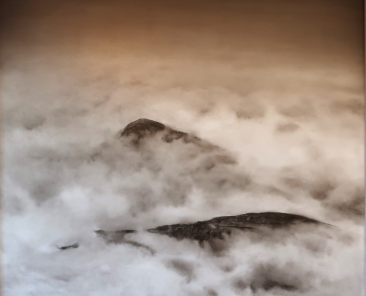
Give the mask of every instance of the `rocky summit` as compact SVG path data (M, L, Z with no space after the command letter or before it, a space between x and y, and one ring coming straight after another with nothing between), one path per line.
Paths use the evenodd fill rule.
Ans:
M275 212L265 212L261 213L250 213L233 216L223 216L204 221L200 221L190 224L179 224L165 225L146 230L151 233L160 234L175 238L179 240L186 239L196 240L202 243L206 241L209 242L215 239L223 240L225 234L230 235L233 230L237 229L245 231L255 231L264 227L272 229L284 228L296 225L313 224L311 225L326 224L322 222L299 215ZM124 242L123 236L129 233L133 233L133 230L109 231L104 231L100 230L96 232L108 242L119 243Z
M155 121L143 118L142 118L128 124L121 132L120 135L123 137L127 137L133 135L138 137L141 138L145 136L150 134L151 135L163 130L167 129L165 125Z
M186 143L192 143L205 146L215 146L205 141L203 141L199 138L190 134L176 130L159 122L148 119L142 118L128 124L120 133L120 136L124 138L131 138L133 143L138 144L142 139L160 134L161 138L164 142L170 143L176 140L182 139Z
M319 224L321 222L302 216L298 215L274 212L265 212L261 213L250 213L234 216L226 216L218 217L205 221L201 221L191 224L180 224L166 225L147 230L151 233L156 233L170 236L179 240L182 239L188 239L197 240L201 242L205 241L209 241L216 238L223 239L223 234L231 234L232 229L251 230L255 230L259 227L266 226L264 227L276 228L285 227L296 224Z

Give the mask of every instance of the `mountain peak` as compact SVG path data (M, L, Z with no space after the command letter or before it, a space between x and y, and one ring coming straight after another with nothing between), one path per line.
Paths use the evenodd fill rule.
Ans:
M128 124L120 133L120 137L131 137L132 142L136 145L140 144L140 140L146 137L153 136L161 132L161 140L167 143L171 143L177 140L181 140L185 143L191 143L196 145L200 147L204 150L208 150L217 149L218 147L214 145L207 141L203 141L199 138L193 135L183 132L174 129L168 126L156 121L144 118L141 118Z
M148 134L154 134L157 132L162 131L167 127L163 124L149 119L143 118L141 118L137 120L130 123L122 130L121 135L122 136L129 136L133 134L138 136L138 138L140 138Z
M264 212L262 213L250 213L234 216L223 216L204 221L200 221L190 224L177 224L160 226L152 229L148 229L148 232L166 235L173 237L179 240L186 238L200 241L201 242L210 240L214 238L224 239L223 234L230 234L232 229L256 231L261 227L268 227L274 229L288 227L295 224L327 224L303 216L291 214L275 212Z
M129 124L121 131L120 136L125 137L133 136L135 138L134 141L136 144L141 139L147 136L151 136L156 134L159 132L165 132L162 137L163 141L170 143L175 140L183 138L187 142L192 141L187 133L181 132L173 129L159 122L144 118L141 118L135 121L134 121ZM194 138L196 137L191 137Z

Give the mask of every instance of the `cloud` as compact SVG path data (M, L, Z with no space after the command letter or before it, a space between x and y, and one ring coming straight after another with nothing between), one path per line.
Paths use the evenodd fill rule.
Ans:
M155 54L145 55L117 48L123 53L115 54L102 46L97 50L84 51L92 41L88 39L78 50L71 45L58 49L41 46L29 47L26 56L15 51L5 63L2 88L4 124L3 133L4 157L3 242L4 295L230 295L266 295L359 296L362 289L363 235L364 137L362 75L352 67L332 67L329 62L308 64L268 53L268 61L259 61L263 53L245 52L245 62L240 51L228 57L217 47L207 53L202 49L198 55L179 52L163 55L155 45ZM161 225L195 222L220 216L266 211L277 211L303 215L339 226L333 230L317 228L243 234L236 232L224 242L201 246L196 242L160 236L142 231ZM137 147L118 136L120 130L137 118L149 118L202 139L221 148L209 149L181 141L165 142L156 136L145 140ZM98 230L136 229L137 233L126 234L123 244L107 244L93 231ZM77 243L79 248L61 251L56 247Z

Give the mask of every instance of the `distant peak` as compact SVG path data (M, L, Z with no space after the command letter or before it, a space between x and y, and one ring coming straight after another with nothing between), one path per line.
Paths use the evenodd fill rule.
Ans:
M144 136L147 134L153 134L163 130L167 127L163 124L149 119L143 118L141 118L137 120L130 123L122 130L121 135L122 136L124 136L137 135L139 138Z
M204 221L200 221L189 224L176 224L160 226L152 229L148 229L148 232L166 235L173 237L179 240L186 238L187 239L197 240L201 242L208 241L215 238L224 239L224 234L230 235L233 229L238 229L244 231L260 231L261 228L268 227L273 230L277 228L284 228L292 226L296 224L311 224L315 225L319 224L330 225L313 219L298 215L275 212L265 212L261 213L250 213L234 216L223 216Z
M170 143L176 140L182 139L185 143L192 143L211 149L215 146L207 142L203 143L199 138L180 131L174 129L159 122L145 118L141 118L128 124L120 133L120 137L128 137L132 135L133 143L138 144L141 139L146 137L153 136L160 132L165 132L161 134L161 139L165 142Z

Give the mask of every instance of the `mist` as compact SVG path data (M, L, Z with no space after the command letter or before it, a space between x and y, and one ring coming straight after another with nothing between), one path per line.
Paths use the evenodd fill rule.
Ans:
M206 96L213 90L186 90L180 89L148 91L147 97L155 99L153 104L146 102L141 87L122 87L119 91L101 104L85 101L76 105L59 100L45 112L29 110L17 119L17 112L25 112L22 105L12 106L12 115L4 134L4 249L4 295L50 294L69 295L98 295L105 292L106 283L110 295L203 295L301 295L345 295L359 295L362 284L363 190L362 114L351 110L335 110L336 103L319 104L310 109L293 94L300 112L282 110L279 104L265 96L260 107L244 108L248 117L240 116L234 102L242 97L225 89L213 92L220 93L225 104L206 102L195 103L195 98ZM331 229L301 229L292 234L276 233L265 239L242 235L229 239L230 247L219 255L206 246L202 250L197 243L157 237L142 230L166 224L189 223L219 216L265 211L276 211L300 214L338 226L337 232ZM122 127L139 116L152 118L182 131L190 132L220 147L219 151L206 151L182 142L165 143L158 138L147 139L138 149L116 136ZM125 245L107 245L93 231L98 230L138 229L142 233L128 235L135 241L149 245L158 252L153 255L141 248ZM56 247L76 243L80 244L79 249L60 252ZM264 288L267 278L282 283L282 287ZM218 161L220 154L234 160L227 163ZM252 93L244 97L247 101L261 94ZM187 102L176 101L172 98L188 97ZM138 92L142 103L127 99L137 97ZM339 122L340 111L344 120Z
M9 4L3 51L4 65L1 77L3 106L3 194L2 207L3 251L2 262L4 295L223 295L359 296L363 290L364 206L364 108L362 51L357 0L350 6L339 0L331 10L327 1L291 6L287 0L272 8L266 0L252 5L231 1L225 4L219 1L203 12L191 11L192 2L178 9L161 1L156 6L128 4L87 2L79 1L50 7L40 1L33 3L24 1L23 9L15 9ZM298 214L335 226L301 225L279 230L264 229L257 233L235 231L223 241L202 244L188 239L180 240L146 231L157 226L202 221L217 217L267 211ZM154 136L143 139L137 146L119 134L126 125L140 118L147 118L202 139L208 146L198 146L178 140L168 143ZM99 229L110 231L134 229L125 237L136 244L106 242L94 232ZM58 247L79 243L79 248L62 250ZM295 20L292 27L288 26L287 9ZM276 26L270 31L266 19ZM304 33L303 25L314 34ZM332 35L327 24L337 31Z

